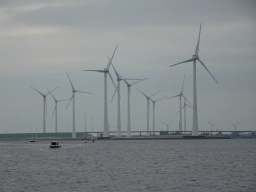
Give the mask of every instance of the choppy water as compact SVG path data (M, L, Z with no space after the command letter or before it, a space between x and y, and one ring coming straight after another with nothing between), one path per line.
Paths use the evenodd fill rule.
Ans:
M152 191L191 191L195 192L228 191L248 191L252 192L256 191L256 139L233 139L231 140L159 140L137 141L98 141L95 143L85 144L80 141L59 141L62 146L60 149L49 149L49 141L40 141L37 143L30 143L27 141L0 141L0 191L23 191L27 192L32 191L44 192L55 191L60 192L81 191Z

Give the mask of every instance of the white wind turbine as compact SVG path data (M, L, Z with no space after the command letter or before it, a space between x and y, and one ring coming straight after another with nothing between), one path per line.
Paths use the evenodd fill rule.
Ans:
M214 77L210 72L203 62L200 60L198 55L199 51L200 36L201 30L201 23L200 26L198 41L197 44L195 51L195 55L193 55L192 59L187 60L173 65L169 66L170 67L180 64L193 61L193 121L192 136L198 136L198 119L197 102L197 98L196 81L196 61L197 59L208 72L213 78L217 83L218 83L216 79Z
M120 82L123 80L139 80L141 79L136 79L126 78L122 77L116 70L113 64L112 62L112 65L114 69L117 79L118 84L117 85L117 89L115 91L111 101L111 103L115 95L116 91L118 92L117 105L117 137L121 137L122 136L121 129L121 115L120 100Z
M57 100L49 90L50 89L46 89L49 91L53 98L55 102L55 108L54 108L52 116L53 116L55 112L55 133L59 132L58 131L57 116L57 103L60 102L69 100L70 99L61 100Z
M184 100L187 100L189 104L190 104L188 100L186 98L183 93L183 89L185 76L184 75L182 87L180 93L177 95L167 98L168 99L176 97L179 97L180 101L180 110L179 111L180 115L179 130L181 133L182 131L182 109L181 111L182 107L182 97L184 97Z
M159 91L157 92L150 96L149 96L137 89L139 92L140 92L146 97L147 101L147 135L149 135L149 121L150 107L150 101L149 103L150 98L154 96L155 95L161 91Z
M211 126L211 134L212 136L213 126L220 124L219 123L213 124L207 120Z
M142 79L138 81L133 83L129 83L125 80L123 81L127 84L128 94L128 100L127 115L127 137L131 137L131 125L130 110L130 98L131 86L136 84L146 79L148 78L146 78L144 79Z
M170 122L172 123L167 124L163 122L161 122L167 126L167 131L169 131L169 125L173 123L175 121Z
M75 89L67 72L66 72L70 82L72 89L72 93L73 91L72 97L71 97L69 102L66 108L70 105L69 104L73 98L73 123L72 134L72 138L76 138L76 134L75 123L75 94L76 92L81 93L93 94L89 92L85 92L76 90Z
M184 128L185 134L187 130L186 129L186 108L187 106L190 107L192 110L192 106L190 106L191 104L189 103L190 105L188 105L187 105L186 100L185 94L184 91L184 85L182 91L184 98L183 96L184 100L184 107L183 105L184 111ZM184 74L184 78L185 80L185 76Z
M241 120L240 122L236 124L234 124L230 122L231 124L235 126L235 131L237 131L236 125L237 126L239 124L240 124Z
M153 130L155 134L155 103L167 97L166 95L165 97L159 98L161 99L154 100L150 98L151 102L152 100L153 106Z
M186 103L186 99L184 97L184 104L182 108L181 109L185 108L184 109L184 130L186 133L186 107L188 107L192 109L194 108L192 107ZM177 113L178 113L181 111L179 110ZM185 97L184 91L183 94Z
M34 88L30 86L30 87L36 91L43 96L43 133L46 133L46 118L45 116L47 112L47 101L46 99L47 95L54 91L54 90L58 88L59 87L57 87L51 91L47 92L49 93L44 94L40 92Z
M104 124L103 137L109 137L108 122L108 117L107 100L107 74L108 74L113 83L116 89L116 87L112 77L109 72L109 69L110 67L114 56L118 45L117 45L111 58L107 66L104 70L82 70L85 71L92 71L97 72L104 73Z

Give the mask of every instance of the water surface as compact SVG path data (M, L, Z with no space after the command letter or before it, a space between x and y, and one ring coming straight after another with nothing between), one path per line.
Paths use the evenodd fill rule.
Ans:
M0 141L0 191L34 191L42 192L57 191L67 192L72 191L143 191L191 191L195 192L228 191L255 191L256 187L256 139L231 139L227 140L173 140L101 141L94 143L85 144L80 141L60 141L61 149L49 149L50 141L40 141L37 143L29 143L29 141Z

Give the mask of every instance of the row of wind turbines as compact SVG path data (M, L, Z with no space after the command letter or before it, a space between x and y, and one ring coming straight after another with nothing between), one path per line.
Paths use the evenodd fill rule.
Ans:
M89 92L85 92L81 91L75 89L69 76L67 72L67 75L69 79L71 86L73 95L72 93L72 95L70 99L58 100L53 96L52 92L58 88L58 87L50 91L48 88L48 92L45 94L42 93L36 89L32 87L31 88L33 89L43 96L43 133L46 133L46 122L47 106L47 102L46 97L50 94L51 94L55 102L55 107L53 111L53 116L55 112L55 133L59 132L58 131L57 112L57 106L58 102L69 101L67 106L66 108L68 107L72 99L73 101L73 117L72 134L72 138L76 138L75 118L75 93L77 92L82 93L93 94Z
M116 70L112 62L118 45L117 45L111 58L108 57L109 63L108 61L107 67L102 70L82 70L84 71L104 73L104 112L103 133L103 137L109 137L108 107L107 96L107 75L110 78L115 88L115 92L111 101L112 101L114 97L117 91L117 137L123 136L121 134L121 128L120 95L120 83L122 80L126 83L128 90L127 127L127 137L131 137L131 130L130 107L130 98L131 86L136 84L146 79L137 79L125 78L120 75ZM217 81L211 73L206 66L199 58L199 49L201 29L201 23L200 25L199 34L196 48L195 53L192 57L192 59L186 60L182 62L169 66L170 67L189 62L193 62L193 105L186 99L183 88L184 82L185 77L184 76L181 92L177 95L167 98L168 99L176 97L180 97L180 114L179 131L182 131L182 111L183 107L185 112L187 106L193 108L193 119L192 136L198 136L198 119L197 102L197 98L196 67L196 60L204 67L217 83ZM46 96L51 94L55 102L55 110L54 108L55 116L55 132L59 131L58 130L57 123L57 103L60 102L69 100L68 106L73 98L73 114L72 137L76 139L75 124L75 92L83 93L92 94L88 92L79 91L75 89L67 72L67 74L72 88L73 93L71 99L60 100L56 100L52 93L57 87L50 91L50 90L45 94L43 94L34 88L32 88L43 96L43 132L46 133L45 115L46 113ZM153 131L155 131L155 103L167 97L167 96L161 98L153 101L152 97L161 91L159 91L151 95L148 95L141 91L136 89L144 95L147 100L147 131L149 135L149 117L150 99L153 103ZM109 71L111 65L114 70L117 77L117 87ZM184 127L186 132L186 118L184 115ZM184 105L182 108L182 96L184 99ZM132 80L136 82L130 83L129 81ZM188 101L189 105L185 102Z

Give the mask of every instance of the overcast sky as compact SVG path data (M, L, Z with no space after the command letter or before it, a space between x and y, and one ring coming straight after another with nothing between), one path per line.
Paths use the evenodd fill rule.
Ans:
M94 131L103 131L103 74L81 71L92 69L103 69L107 66L108 60L107 56L111 56L118 43L118 47L113 62L118 72L123 76L131 78L149 78L144 81L133 86L131 93L131 110L132 130L146 130L146 98L135 89L137 88L149 95L161 90L153 99L176 95L180 92L184 75L185 75L184 91L189 101L193 102L192 81L192 63L187 63L170 68L171 65L191 58L194 53L197 42L200 22L202 26L199 56L220 84L217 84L201 64L197 63L197 83L199 130L211 130L207 119L212 123L221 123L213 129L234 130L234 126L228 122L235 123L241 122L236 129L241 130L256 130L256 14L256 1L250 1L102 1L64 1L28 1L1 0L0 5L0 17L1 27L0 36L1 46L0 83L1 90L0 99L0 133L21 133L30 132L32 124L34 130L37 126L37 132L42 132L43 126L43 97L29 87L32 86L43 93L47 93L47 88L52 89L59 86L53 93L57 99L68 99L72 96L71 87L66 72L67 71L76 89L93 93L93 95L76 93L76 131L84 131L85 125L85 115L87 120L87 132L92 130L92 117L94 121ZM170 127L171 130L178 130L179 118L179 98L161 100L156 103L156 130L166 130L166 126L162 122L168 123L175 121ZM67 102L58 103L58 116L59 132L67 131L67 118L69 131L71 131L72 113L72 103L66 110ZM114 90L113 84L108 77L108 89L109 123L114 127L117 123L117 97L110 103ZM121 81L121 107L122 131L127 130L127 86ZM54 102L50 94L47 98L47 132L54 132L54 117L52 117ZM187 108L187 130L192 130L192 110ZM150 112L150 130L152 130L152 102ZM116 79L112 66L109 71Z

